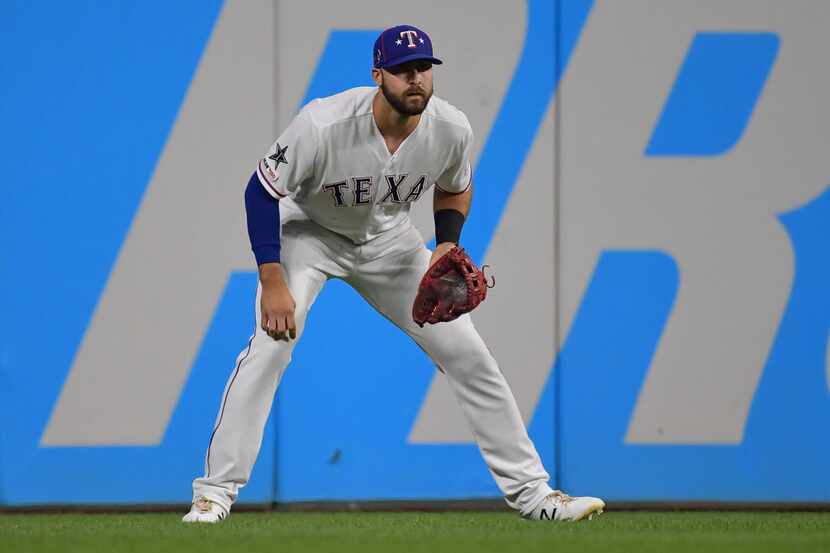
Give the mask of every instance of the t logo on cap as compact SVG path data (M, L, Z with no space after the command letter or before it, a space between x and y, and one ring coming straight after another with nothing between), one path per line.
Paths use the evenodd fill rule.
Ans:
M399 32L401 37L407 36L409 42L408 47L411 48L416 48L417 46L413 39L413 36L417 38L417 32L414 30L408 30ZM424 39L421 39L422 44Z
M441 64L443 62L433 56L432 43L427 33L411 25L401 25L384 30L375 42L373 50L373 67L378 69L387 68L415 60L424 59L435 65Z

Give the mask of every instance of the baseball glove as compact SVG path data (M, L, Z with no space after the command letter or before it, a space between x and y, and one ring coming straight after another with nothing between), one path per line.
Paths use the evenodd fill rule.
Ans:
M422 328L426 322L432 324L451 321L473 310L486 298L487 289L493 285L488 285L483 271L478 268L462 248L454 247L434 263L421 280L412 310L414 321Z

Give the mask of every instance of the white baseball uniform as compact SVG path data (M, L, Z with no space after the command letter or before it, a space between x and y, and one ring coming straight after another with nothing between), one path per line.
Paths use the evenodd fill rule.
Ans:
M296 304L295 319L300 340L308 311L328 278L340 278L349 284L375 308L415 340L446 375L477 440L480 451L508 504L525 515L550 493L549 478L526 431L513 396L497 364L467 315L448 323L418 327L411 318L411 307L420 281L428 266L431 254L409 219L410 206L434 185L447 192L461 193L471 184L472 130L464 113L434 95L421 116L418 126L391 155L371 113L376 87L358 87L327 98L314 100L304 107L257 165L258 178L269 194L280 199L281 237L281 261L287 284ZM205 476L193 480L194 497L204 496L229 510L240 489L248 480L260 447L264 428L278 383L291 358L296 341L275 341L260 328L260 286L255 305L257 320L255 331L228 380L206 457Z

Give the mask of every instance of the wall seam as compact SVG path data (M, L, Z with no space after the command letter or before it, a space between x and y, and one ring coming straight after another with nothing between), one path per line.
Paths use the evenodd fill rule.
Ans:
M554 112L553 179L553 258L552 256L554 287L553 323L554 357L553 361L554 381L553 435L554 447L554 488L562 489L562 449L561 368L559 362L559 354L561 350L560 314L561 282L561 227L560 223L561 209L561 109L562 105L561 86L561 36L562 0L555 0L553 44L556 85L553 104Z

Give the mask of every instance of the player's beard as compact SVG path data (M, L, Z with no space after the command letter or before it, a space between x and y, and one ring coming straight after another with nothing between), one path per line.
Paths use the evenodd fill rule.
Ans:
M420 115L426 108L432 96L432 90L427 91L422 88L420 92L424 95L419 97L423 101L413 105L408 105L404 98L409 91L405 92L402 96L395 96L392 92L387 89L384 82L381 82L380 88L388 103L400 114L406 116L413 116Z

